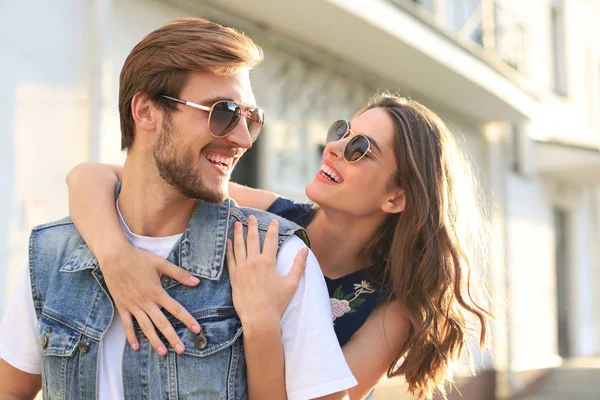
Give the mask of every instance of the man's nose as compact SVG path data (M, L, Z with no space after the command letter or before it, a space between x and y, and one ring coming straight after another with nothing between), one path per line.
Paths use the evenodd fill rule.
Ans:
M245 115L242 115L236 126L231 133L224 138L236 147L244 149L249 149L252 145L252 138L248 129L247 120Z

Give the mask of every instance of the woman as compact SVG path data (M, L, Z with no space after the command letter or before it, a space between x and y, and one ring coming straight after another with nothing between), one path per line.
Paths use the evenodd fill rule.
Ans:
M466 344L471 322L475 319L479 326L479 344L484 347L488 335L487 324L490 315L475 294L484 293L482 280L473 270L485 267L485 224L479 206L479 194L469 164L459 150L450 132L438 116L417 102L385 94L374 99L349 122L337 121L329 130L321 168L306 189L306 194L317 206L298 204L279 198L272 193L231 185L231 196L242 205L271 210L306 227L315 254L327 279L336 331L346 359L359 384L349 392L352 399L365 397L382 376L404 375L410 392L421 398L427 398L437 391L443 393L452 380L452 370ZM122 250L97 252L107 282L120 312L136 319L153 317L162 306L191 327L194 319L171 302L158 283L158 274L176 275L178 271L164 261L138 251ZM109 230L103 215L113 207L93 199L114 185L117 178L109 167L87 165L74 170L69 177L72 217L88 244L100 241L108 234L122 236L114 215ZM228 252L229 269L247 262L242 235L238 232ZM232 276L234 303L242 303L258 292L246 291ZM150 268L155 278L145 277L138 269L126 269L133 264ZM275 281L264 279L264 291L274 291ZM88 208L105 210L94 218L85 215ZM94 193L88 193L89 186L77 182L94 181ZM178 280L185 282L185 275L180 275Z

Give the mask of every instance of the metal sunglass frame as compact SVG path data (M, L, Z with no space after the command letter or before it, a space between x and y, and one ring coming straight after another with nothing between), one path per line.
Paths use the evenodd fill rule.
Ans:
M353 161L346 159L346 150L352 140L351 138L344 147L343 156L344 160L349 163L355 163L361 160L364 156L368 154L373 156L383 165L391 172L400 179L400 176L381 159L371 148L371 142L367 136L363 134L357 134L353 132L349 125L348 121L342 120L338 120L332 124L331 128L332 127L339 122L342 121L345 123L346 128L343 134L337 139L333 139L328 142L340 140L347 137L349 132L353 137L363 137L367 142L368 146L365 152L361 154L359 158Z
M226 137L232 133L235 127L240 121L242 116L247 119L256 120L250 115L250 110L254 110L263 111L259 108L242 105L236 102L228 100L221 100L216 102L210 107L173 97L165 95L159 95L162 97L175 102L198 109L209 112L208 125L209 131L211 135L218 138L222 138ZM240 118L234 126L230 130L230 131L222 135L217 135L211 131L210 123L214 106L220 103L233 103L241 110ZM262 121L255 121L260 123L255 136L251 134L252 142L254 142L258 137L264 124L264 116Z

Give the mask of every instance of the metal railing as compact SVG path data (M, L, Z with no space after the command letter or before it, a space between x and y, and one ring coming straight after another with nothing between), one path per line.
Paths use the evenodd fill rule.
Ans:
M397 5L414 12L414 14L426 20L452 36L458 41L470 47L475 46L481 50L484 57L498 59L513 69L521 73L527 73L527 48L529 33L529 26L514 12L509 8L503 5L501 0L387 0Z

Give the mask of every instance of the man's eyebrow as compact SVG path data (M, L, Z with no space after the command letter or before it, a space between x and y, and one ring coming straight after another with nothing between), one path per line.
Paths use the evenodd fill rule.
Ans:
M358 134L360 134L368 138L372 145L377 149L380 154L382 154L381 148L379 146L376 140L370 136L366 134L362 133L357 133L353 131L350 123L348 123L349 126L353 133Z
M235 101L230 98L228 98L220 96L214 96L216 97L202 99L198 104L201 104L211 106L216 103L220 101Z
M246 106L250 108L257 108L257 106L253 104L247 104L236 101L231 98L219 96L215 96L215 97L204 99L200 102L198 104L206 105L210 107L211 106L220 101L229 101L234 102L242 106Z

